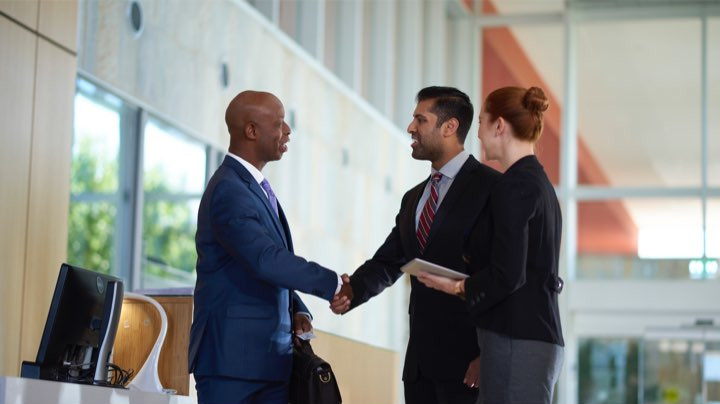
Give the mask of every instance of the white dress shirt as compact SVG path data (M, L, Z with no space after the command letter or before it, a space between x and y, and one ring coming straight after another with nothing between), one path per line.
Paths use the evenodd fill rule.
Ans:
M440 170L431 169L431 178L436 172L440 172L443 175L438 184L438 198L436 212L439 208L444 198L458 173L470 155L467 151L463 150L445 164ZM431 180L427 182L422 195L416 208L416 216L415 220L416 230L418 225L420 216L427 200L429 198L431 185Z

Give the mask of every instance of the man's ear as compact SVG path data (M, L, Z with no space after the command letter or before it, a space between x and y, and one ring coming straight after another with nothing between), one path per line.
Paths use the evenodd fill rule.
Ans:
M445 136L448 136L456 134L459 126L459 122L457 118L450 118L450 119L443 123L444 133Z
M253 140L257 138L257 130L255 122L250 121L245 125L244 130L244 136L248 139L253 139Z

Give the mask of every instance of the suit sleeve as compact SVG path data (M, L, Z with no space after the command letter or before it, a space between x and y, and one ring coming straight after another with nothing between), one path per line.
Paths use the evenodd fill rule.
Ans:
M299 313L299 312L303 313L307 313L310 317L311 321L312 319L312 315L309 310L299 296L293 290L292 294L293 306L293 314Z
M400 213L396 217L396 224L384 242L371 259L367 261L355 271L350 278L354 296L353 300L351 303L351 309L360 305L380 293L386 288L395 283L403 274L400 268L408 261L403 251L399 230L398 231ZM406 195L401 206L405 206Z
M256 197L246 188L233 187L228 184L219 184L214 194L211 209L211 218L214 235L224 249L246 269L264 281L284 288L298 290L331 301L337 286L337 275L332 271L296 255L272 239L267 228L260 219L260 205L255 201Z
M493 223L492 246L490 252L490 264L483 268L473 268L470 262L472 276L465 282L466 299L470 312L476 314L491 309L526 283L526 265L527 259L529 222L535 214L539 196L537 188L530 181L499 181L490 196L490 211ZM474 231L483 231L482 228Z

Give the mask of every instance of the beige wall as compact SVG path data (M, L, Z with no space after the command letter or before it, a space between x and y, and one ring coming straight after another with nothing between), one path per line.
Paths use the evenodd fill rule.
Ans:
M21 360L34 360L60 263L65 259L69 194L70 152L72 133L72 107L76 69L75 41L77 1L51 1L1 0L0 5L0 100L0 158L4 167L0 171L0 226L3 230L0 245L0 254L3 258L2 277L0 284L0 375L18 375Z
M401 368L401 355L393 351L376 347L323 332L316 332L317 338L311 341L314 352L330 364L337 379L343 402L347 404L388 404L400 402L399 398L401 393L396 370Z

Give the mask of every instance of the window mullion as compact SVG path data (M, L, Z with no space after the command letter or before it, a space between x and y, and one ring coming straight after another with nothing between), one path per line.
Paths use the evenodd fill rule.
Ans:
M129 184L131 207L130 214L127 221L130 225L127 239L127 248L125 256L128 260L130 290L135 290L141 288L142 255L143 231L143 207L144 203L143 180L144 127L147 121L147 112L142 109L138 109L134 115L132 136L133 142L132 148L133 152L132 157L127 160L132 163L132 180Z

